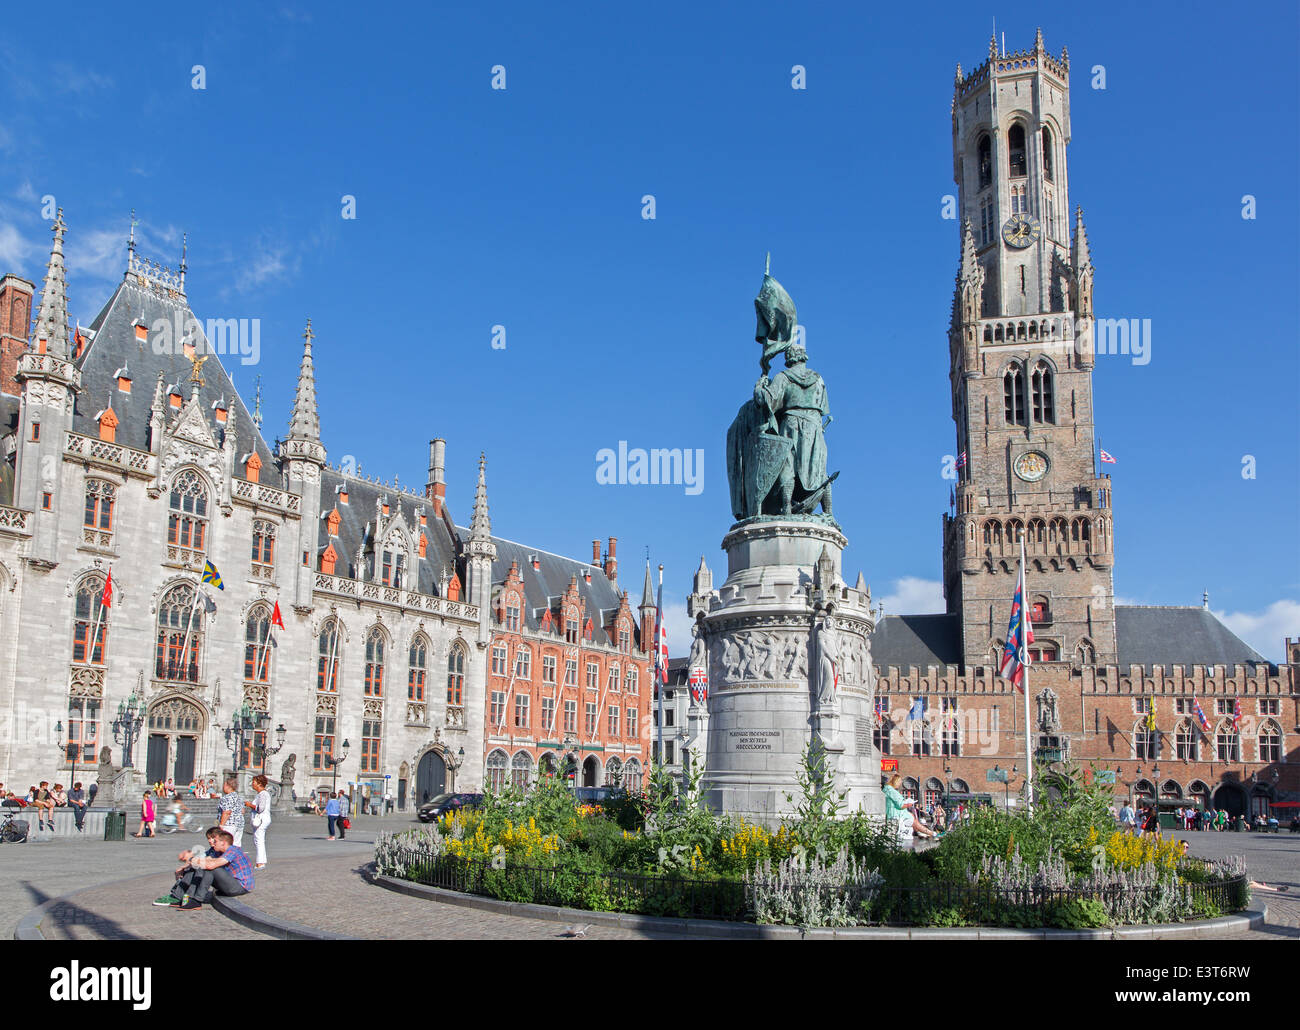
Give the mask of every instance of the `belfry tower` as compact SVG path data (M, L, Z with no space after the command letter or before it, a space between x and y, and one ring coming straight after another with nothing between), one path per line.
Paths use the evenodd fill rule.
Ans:
M944 586L948 612L960 615L962 657L967 668L996 663L1006 629L1023 533L1029 560L1027 602L1035 613L1035 660L1091 664L1116 661L1112 576L1113 536L1110 478L1098 474L1093 425L1092 267L1081 209L1070 219L1066 146L1070 139L1068 53L1047 54L1040 31L1031 50L1002 54L991 40L987 61L967 75L958 65L952 111L954 166L962 219L961 253L950 326L950 377L958 459L955 513L944 516Z

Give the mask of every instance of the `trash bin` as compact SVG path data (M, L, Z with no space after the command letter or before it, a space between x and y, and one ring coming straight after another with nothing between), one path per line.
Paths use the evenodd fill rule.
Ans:
M111 810L106 813L104 836L104 841L124 841L126 829L126 812L122 810Z

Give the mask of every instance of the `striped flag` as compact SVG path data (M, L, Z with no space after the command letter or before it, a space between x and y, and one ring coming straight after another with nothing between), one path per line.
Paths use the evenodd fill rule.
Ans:
M1024 543L1022 538L1019 574L999 675L1014 684L1017 690L1023 691L1024 669L1031 664L1028 646L1034 639L1029 614L1024 605L1025 585Z
M1210 725L1204 712L1197 699L1193 696L1193 703L1194 713L1198 723L1203 733L1208 737L1210 733Z
M956 460L955 467L959 469L965 467L967 464L967 451L962 451L958 456Z
M1233 730L1235 734L1239 731L1241 718L1241 708L1238 700L1234 699L1233 706Z
M1113 464L1117 463L1117 459L1104 449L1099 448L1101 462Z

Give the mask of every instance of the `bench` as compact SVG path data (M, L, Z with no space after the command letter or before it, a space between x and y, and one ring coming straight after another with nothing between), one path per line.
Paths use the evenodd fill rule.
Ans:
M14 811L15 817L29 822L29 841L49 840L58 837L84 837L90 839L103 840L106 819L108 814L108 809L87 809L83 823L84 829L80 834L76 829L74 812L69 808L56 808L53 813L54 829L39 829L37 811L32 805L24 809ZM50 823L45 819L47 828Z

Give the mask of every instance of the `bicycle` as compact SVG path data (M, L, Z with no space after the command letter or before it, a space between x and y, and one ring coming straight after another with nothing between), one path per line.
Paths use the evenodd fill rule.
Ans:
M28 840L30 829L30 825L28 821L15 818L14 811L10 809L6 809L0 821L0 842L7 843L22 843Z

